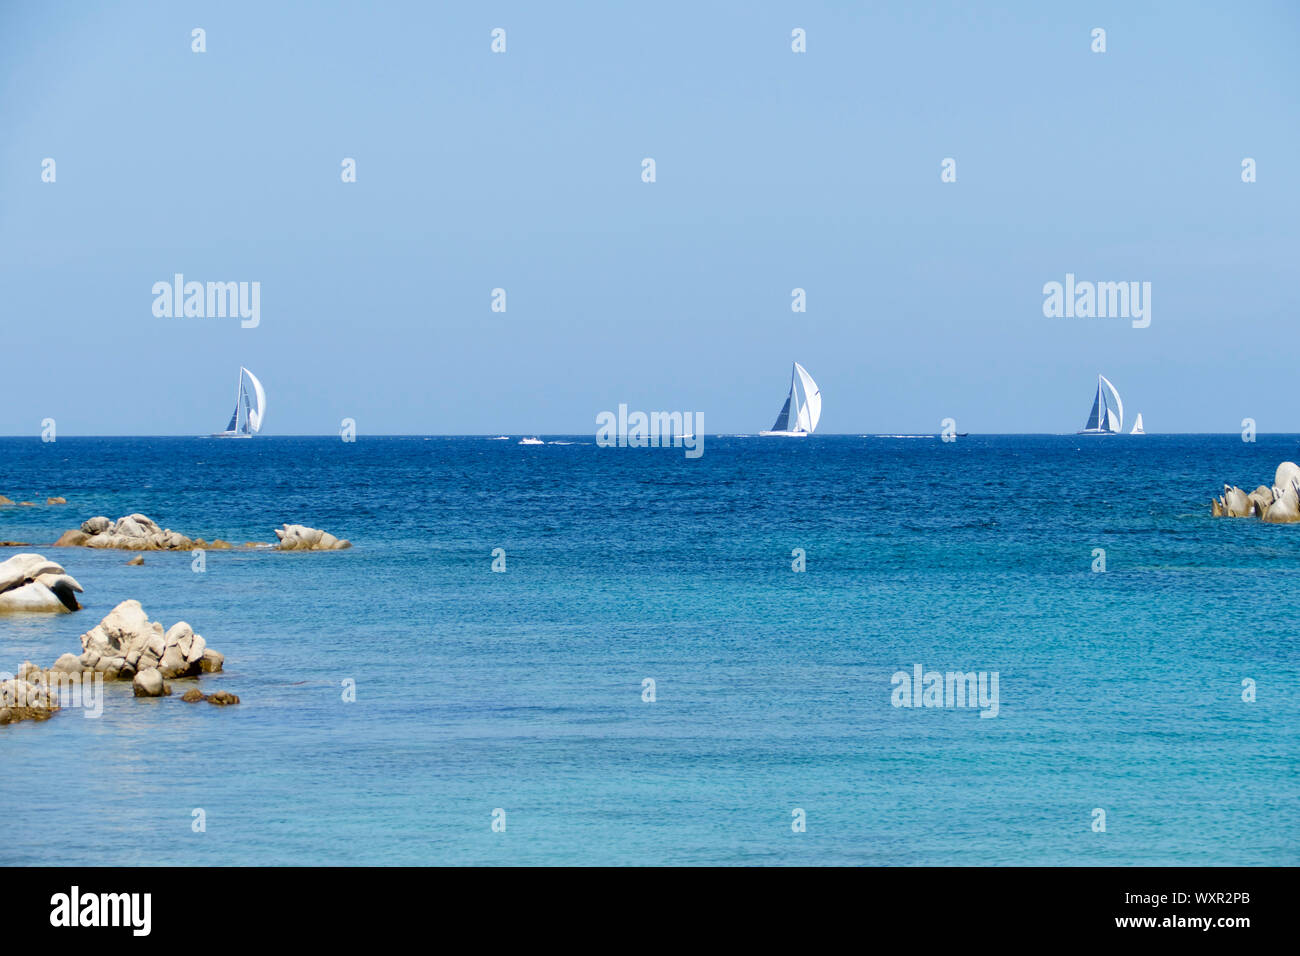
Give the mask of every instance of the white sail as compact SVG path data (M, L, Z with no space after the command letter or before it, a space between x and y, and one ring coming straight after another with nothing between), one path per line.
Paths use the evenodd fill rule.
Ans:
M1107 409L1106 430L1117 433L1122 432L1123 418L1123 410L1122 401L1113 384L1103 375L1099 375L1099 381L1109 392L1106 403Z
M1145 434L1141 412L1139 412L1136 417L1135 424L1130 434L1137 435L1141 435Z
M266 398L265 391L259 379L248 369L243 368L242 372L247 376L253 387L255 401L250 406L247 413L248 430L252 433L259 432L264 421L266 406Z
M803 390L804 399L800 409L800 424L810 433L814 431L820 419L822 402L819 388L806 370L796 362L794 368Z

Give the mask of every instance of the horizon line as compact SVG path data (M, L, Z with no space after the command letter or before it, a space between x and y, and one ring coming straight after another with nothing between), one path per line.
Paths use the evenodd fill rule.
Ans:
M595 432L562 432L528 431L504 435L500 433L406 433L369 432L357 434L354 439L369 438L459 438L497 440L521 437L595 438ZM976 432L960 433L962 438L985 437L1129 437L1135 438L1169 436L1241 436L1238 431L1202 432L1187 431L1147 432L1136 435L1120 432L1102 435L1073 432ZM0 439L33 439L44 444L54 444L67 439L130 438L150 438L224 440L215 436L174 433L134 434L83 434L61 435L55 441L45 442L38 433L0 435ZM942 432L855 432L811 433L803 437L814 438L942 438ZM250 436L252 440L287 438L341 438L337 432L263 435ZM703 438L762 437L756 429L751 432L733 432L703 433ZM1300 432L1270 432L1256 431L1256 437L1277 437L1300 436Z

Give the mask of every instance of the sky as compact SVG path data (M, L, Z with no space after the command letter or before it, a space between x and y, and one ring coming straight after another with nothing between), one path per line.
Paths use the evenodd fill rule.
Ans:
M226 426L241 364L257 373L269 393L265 434L334 434L351 417L359 434L591 434L601 410L702 412L707 434L770 428L798 360L820 384L823 433L937 433L946 417L969 433L1070 432L1082 427L1103 372L1151 432L1236 432L1247 416L1264 432L1300 432L1296 358L1300 297L1300 4L1092 3L267 3L0 3L0 434L37 436L51 417L60 435L203 435ZM179 273L189 281L260 282L260 321L155 316L153 285ZM1081 280L1151 282L1150 326L1115 318L1045 317L1044 284ZM1242 159L1255 159L1257 181L1242 182ZM791 311L793 289L805 289L806 313ZM356 160L356 182L342 182L343 159ZM794 29L806 31L806 53L791 51ZM492 52L493 29L505 30L506 52ZM204 29L206 52L193 52L193 29ZM941 181L946 158L955 160L956 182ZM506 311L491 311L496 288L505 289ZM1094 52L1094 28L1105 29L1106 52ZM655 160L655 182L643 182L644 158ZM44 159L55 160L55 182L42 181Z

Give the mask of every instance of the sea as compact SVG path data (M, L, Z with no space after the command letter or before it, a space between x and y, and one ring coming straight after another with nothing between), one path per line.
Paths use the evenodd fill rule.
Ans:
M129 683L108 685L101 715L67 707L47 721L0 726L0 865L1300 865L1299 668L1300 526L1210 517L1210 501L1228 481L1251 490L1300 453L1300 436L968 436L947 443L934 436L706 436L698 459L677 448L600 448L591 436L543 436L544 446L480 437L361 437L351 444L336 437L0 439L0 493L38 506L0 508L0 537L58 561L85 587L79 613L0 617L0 672L55 661L121 601L135 599L165 628L183 619L227 660L198 686L239 695L237 707L183 703L183 679L166 699L134 699ZM91 516L137 513L190 536L239 544L231 551L150 554L135 568L128 553L48 546ZM324 529L353 543L348 551L284 554L262 546L285 521ZM947 693L946 673L981 675L997 700L975 706ZM910 699L917 671L942 677L938 699Z

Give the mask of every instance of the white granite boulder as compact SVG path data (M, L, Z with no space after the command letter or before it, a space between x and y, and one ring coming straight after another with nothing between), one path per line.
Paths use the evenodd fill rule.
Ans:
M130 679L139 673L153 669L166 679L196 676L201 673L221 670L225 658L207 648L205 641L186 622L179 622L165 633L160 623L149 621L139 601L129 600L121 603L94 628L81 637L83 652L78 662L80 667L103 673L106 679Z
M284 524L281 529L276 529L275 533L279 541L277 548L281 550L339 550L351 547L351 542L340 539L330 533L296 524Z
M37 554L18 554L0 564L0 612L46 612L59 613L79 610L80 606L75 594L84 591L80 584L65 572L62 566Z

